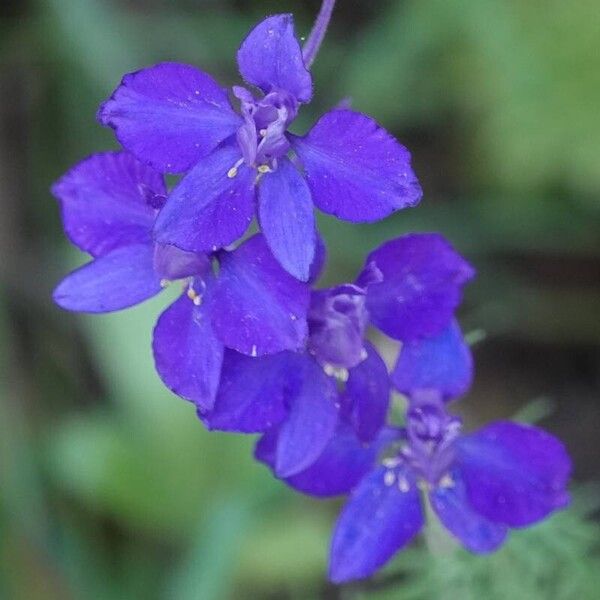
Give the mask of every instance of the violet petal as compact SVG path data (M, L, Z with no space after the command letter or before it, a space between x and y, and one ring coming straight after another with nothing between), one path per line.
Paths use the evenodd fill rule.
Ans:
M471 552L483 554L496 550L505 540L508 530L506 526L498 523L491 522L473 509L468 500L464 483L456 472L452 476L452 485L444 487L438 487L431 491L429 495L433 509L444 526Z
M301 348L304 344L307 334L306 314L309 302L309 287L285 272L272 255L262 235L257 234L245 242L233 252L222 252L219 276L213 299L212 313L215 330L224 345L245 354L256 356Z
M448 325L462 298L462 286L474 276L474 269L440 234L426 233L406 235L384 243L367 257L364 269L358 279L364 279L364 270L380 272L383 279L379 282L375 281L367 286L367 306L373 324L389 336L403 341L436 335Z
M295 36L293 17L290 13L270 16L255 26L245 39L238 51L237 57L240 73L245 81L260 88L265 94L277 89L286 91L293 95L299 101L304 103L309 102L312 96L312 78L304 63L300 46Z
M514 527L525 526L544 518L553 511L565 507L570 499L566 488L571 468L571 462L564 446L557 438L536 427L499 420L472 434L459 438L456 443L456 465L460 472L465 484L467 496L474 509L490 520Z
M300 492L319 497L329 497L347 493L356 486L372 467L377 456L378 448L375 444L365 445L357 437L351 426L345 422L340 422L334 435L316 461L306 469L292 476L285 479L286 483ZM274 428L263 436L257 444L255 454L257 459L274 469L278 439L278 429Z
M205 303L198 306L184 293L160 315L153 333L153 350L156 369L166 386L176 394L195 403L201 410L210 410L214 404L223 357L223 346L214 335Z
M277 169L273 172L264 175L259 186L259 203L258 213L261 230L273 254L286 271L301 281L307 281L315 254L316 239L314 211L310 192L304 179L287 157L279 158Z
M385 424L390 400L390 382L386 366L374 347L366 340L364 346L368 356L355 367L349 370L349 376L345 389L345 397L351 404L351 419L358 437L364 442L369 442L374 439Z
M381 466L365 478L352 494L336 523L332 540L329 575L331 581L338 584L357 579L369 577L412 540L422 527L424 522L420 496L413 476L409 470L400 468L391 470Z
M243 165L239 167L235 176L231 177L227 174L240 158L240 152L235 144L222 147L200 160L172 191L164 207L159 214L155 225L154 234L157 241L166 244L170 244L187 251L206 252L227 246L241 237L248 227L254 214L254 171Z
M362 114L348 110L334 110L325 114L305 137L293 137L292 145L303 163L314 203L323 211L341 219L357 222L375 221L385 218L396 210L416 205L423 193L410 164L410 154L398 141L370 118Z
M115 311L135 305L155 295L161 291L160 279L153 269L153 258L154 250L151 244L141 244L117 248L70 273L54 290L53 299L58 305L67 310L94 313L101 313Z
M436 389L446 401L466 393L471 386L473 373L473 362L471 352L463 337L458 323L454 319L450 325L439 334L433 337L406 342L402 345L399 356L391 376L393 383L397 390L410 397L415 390L424 389Z
M290 407L288 416L282 423L279 433L275 461L275 471L278 477L289 477L304 470L318 458L333 436L336 428L338 413L336 405L337 391L334 381L328 377L314 360L304 354L303 360L298 362L296 369L296 377L299 382L294 394L288 399Z
M295 357L292 353L286 352L255 358L250 357L231 350L225 350L221 376L221 381L213 410L200 416L209 429L247 433L264 432L281 422L287 414L285 399L295 386Z
M120 85L109 99L100 106L98 117L100 123L113 128L120 143L140 159L151 164L162 173L181 173L188 170L201 158L207 155L221 142L235 133L242 123L241 117L235 113L230 105L226 91L211 77L193 66L176 63L161 63L124 76Z
M65 232L72 243L94 256L100 256L120 246L150 242L155 211L147 202L148 194L165 194L165 186L162 176L152 168L141 163L132 155L126 152L106 152L92 155L75 166L53 185L52 192L59 201Z

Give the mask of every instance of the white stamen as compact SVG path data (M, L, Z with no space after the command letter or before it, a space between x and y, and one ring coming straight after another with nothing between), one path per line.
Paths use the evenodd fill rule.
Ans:
M392 471L386 471L384 475L384 484L389 487L393 486L396 480L396 476L394 472Z
M398 488L401 492L405 493L409 491L410 490L410 486L408 482L405 478L402 477L398 479Z

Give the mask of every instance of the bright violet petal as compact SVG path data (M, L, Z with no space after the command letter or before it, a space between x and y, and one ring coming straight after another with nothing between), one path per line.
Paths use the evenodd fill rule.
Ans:
M264 175L259 186L259 219L261 230L274 256L287 271L299 280L308 281L311 265L315 256L316 237L313 205L309 189L303 177L286 157L278 160L278 166L275 171Z
M296 376L299 381L294 394L288 400L290 407L289 414L281 426L278 439L275 462L275 471L278 476L283 478L291 476L304 470L319 457L333 436L337 425L338 411L336 406L337 390L334 381L326 375L316 362L307 356L297 365Z
M287 414L286 399L290 389L295 387L296 358L292 353L285 352L268 356L254 358L226 349L221 374L221 381L213 411L200 416L210 429L247 433L264 432L283 420Z
M181 173L188 170L201 158L207 155L221 142L235 133L243 121L231 108L226 91L210 76L190 65L174 63L163 63L126 75L111 97L100 106L98 118L102 125L113 127L120 143L141 160L149 163L161 172L172 173Z
M227 145L200 160L172 191L156 222L154 232L156 240L162 243L173 245L183 250L196 252L211 251L231 244L242 236L251 222L254 212L254 171L242 165L234 177L229 177L228 172L240 158L239 149L234 145Z
M306 315L308 308L310 291L308 286L298 281L282 269L270 252L262 235L257 234L245 242L233 252L225 252L221 254L220 269L217 288L213 296L213 323L218 336L225 345L242 353L255 356L302 348L307 335Z
M368 256L359 279L365 279L365 272L378 273L381 279L378 283L371 275L372 282L367 288L367 306L373 324L391 337L404 341L436 335L448 326L462 298L462 286L474 276L474 270L464 258L439 234L428 233L407 235L386 242Z
M452 485L443 487L438 487L429 493L432 507L443 525L470 551L476 553L488 553L494 551L504 542L508 530L505 525L491 522L473 509L468 500L464 484L457 471L452 477Z
M150 242L155 212L148 202L148 194L166 194L162 176L152 168L141 163L127 152L107 152L90 156L68 171L52 188L52 192L59 201L65 231L70 240L81 249L95 256L100 256L120 246Z
M396 210L416 205L422 196L421 188L411 167L409 151L372 119L362 114L348 110L335 110L325 114L305 137L293 137L293 147L303 163L314 203L323 211L345 220L356 222L375 221L385 218Z
M369 442L373 440L385 424L390 400L390 384L386 366L376 350L369 342L365 341L365 349L367 353L367 357L355 367L349 370L349 376L345 389L345 397L351 404L351 419L358 437L364 442Z
M503 421L492 424L472 434L459 439L456 443L456 463L465 484L467 496L474 509L490 520L514 527L525 526L542 519L555 510L565 507L569 501L569 495L566 489L571 469L571 462L563 444L553 436L536 427Z
M452 321L451 325L434 337L410 341L403 344L398 359L391 377L394 385L401 393L410 396L413 391L421 389L433 389L437 391L447 400L460 396L467 392L471 385L473 372L473 362L471 352L463 337L459 327L456 321Z
M160 280L153 268L153 246L148 244L128 246L116 249L98 258L69 274L54 290L53 299L58 305L67 310L83 312L100 313L115 311L137 304L157 294L161 289Z
M350 425L340 421L335 434L316 461L305 470L286 479L286 483L301 492L318 497L329 497L349 493L371 469L377 456L378 448L375 444L365 445L358 438ZM274 469L275 465L278 436L278 429L273 429L262 437L256 446L255 457Z
M291 94L300 102L307 103L312 97L312 78L303 61L301 49L295 36L293 18L291 14L281 14L268 17L256 26L248 35L238 51L237 57L240 73L246 82L256 86L266 93L275 90L282 90Z
M156 369L166 386L176 394L195 403L201 410L210 410L214 404L223 357L223 346L213 333L209 315L205 303L198 306L184 293L161 314L154 330L153 349Z
M342 583L371 576L397 552L410 542L423 526L423 515L419 493L414 479L409 471L401 469L387 469L382 466L369 475L354 491L339 517L334 530L331 551L329 577L335 583Z

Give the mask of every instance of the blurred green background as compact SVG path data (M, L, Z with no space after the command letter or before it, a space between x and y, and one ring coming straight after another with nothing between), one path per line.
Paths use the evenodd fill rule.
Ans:
M417 0L339 1L334 21L315 67L316 101L302 112L297 131L304 131L319 113L348 96L356 109L370 113L409 147L426 194L421 205L379 224L358 226L323 219L322 228L330 247L328 282L353 277L367 251L385 239L412 230L441 230L476 266L480 276L470 287L461 316L466 331L475 332L477 375L473 392L459 407L470 427L491 418L515 416L540 423L565 440L575 460L575 506L536 528L514 533L504 550L490 558L476 558L454 548L431 556L419 541L374 581L339 589L324 583L328 536L339 502L317 502L290 492L251 458L253 439L205 432L191 406L164 390L153 370L149 341L155 317L169 299L164 296L118 315L91 317L63 313L49 301L52 287L69 268L86 260L65 242L49 185L72 164L89 153L116 146L111 133L95 124L95 109L127 72L165 59L192 63L215 75L225 86L237 82L234 53L245 32L266 13L294 11L300 35L307 35L319 2L294 0L2 0L0 16L0 599L142 599L153 600L431 598L597 598L600 581L598 502L600 350L600 12L597 0Z

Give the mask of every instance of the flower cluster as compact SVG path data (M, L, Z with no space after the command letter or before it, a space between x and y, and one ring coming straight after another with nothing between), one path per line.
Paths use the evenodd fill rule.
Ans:
M474 269L439 234L408 234L385 243L369 254L356 280L324 289L315 288L327 254L315 222L313 206L338 218L356 222L374 221L419 202L422 193L406 149L370 117L345 108L326 112L304 136L287 130L313 92L310 68L325 32L334 2L326 0L303 50L295 36L292 15L274 15L259 23L244 40L237 54L240 75L251 88L234 86L230 96L213 78L188 64L162 63L128 75L98 110L99 123L113 128L123 150L93 155L71 169L52 188L60 204L66 235L93 259L66 277L54 291L54 301L67 310L98 313L120 310L146 300L177 281L183 293L159 316L152 339L157 372L170 390L194 404L200 420L211 430L261 434L255 457L298 491L321 497L352 494L336 526L331 553L331 580L338 582L370 576L419 531L424 523L422 501L428 502L448 530L473 552L488 552L501 545L509 528L531 524L566 504L570 462L560 442L538 429L505 422L495 423L473 434L461 435L461 421L447 412L446 404L469 390L473 360L454 316ZM391 373L366 333L378 331L397 342L398 355ZM400 425L389 420L392 389L407 398L406 420ZM243 239L255 215L259 232ZM165 174L181 176L170 190L165 183Z

